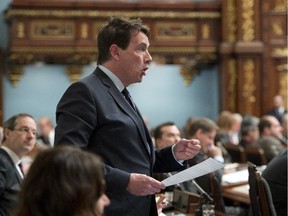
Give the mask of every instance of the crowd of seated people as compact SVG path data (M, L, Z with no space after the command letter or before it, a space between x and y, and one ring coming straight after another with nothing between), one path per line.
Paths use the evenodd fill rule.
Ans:
M260 165L266 165L281 152L286 149L287 151L287 125L284 124L287 123L287 114L285 114L281 124L273 115L265 115L258 117L251 115L241 115L238 113L233 113L228 111L224 111L220 113L218 118L214 121L205 117L199 117L195 116L188 118L182 132L174 123L169 126L177 129L177 134L184 134L184 138L191 139L189 138L199 139L201 147L201 149L197 156L188 161L188 165L192 166L210 157L211 157L223 163L235 162L224 145L228 143L243 149L245 155L249 148L254 148L259 150L259 152L263 152L263 156L267 161ZM248 209L242 207L238 208L229 208L231 203L222 200L224 208L223 209L230 215L248 215ZM211 188L211 184L207 175L196 179L200 186L210 194L212 193ZM163 133L159 133L160 129L168 122L158 125L154 130L154 136L156 148L159 148L159 143L163 142ZM197 189L190 181L179 184L181 190L197 193ZM220 183L223 170L219 170L213 174ZM245 156L241 163L247 163L248 161ZM169 145L173 145L176 141L170 140ZM238 138L233 140L233 135ZM171 132L170 136L173 136Z
M182 132L176 124L170 121L165 122L152 129L151 132L154 142L155 148L160 149L172 145L181 139L181 137L189 139L199 139L201 146L201 151L196 157L188 161L188 165L184 164L183 169L187 168L187 165L192 166L210 157L215 159L222 163L229 163L235 162L224 145L228 143L237 146L242 147L244 151L250 147L261 149L264 155L267 160L267 164L283 150L287 149L287 112L283 117L282 122L279 122L276 117L266 114L259 118L252 115L241 115L237 113L233 113L228 111L222 111L215 121L207 118L194 116L187 119L187 122ZM49 130L46 131L46 137L44 137L45 131L45 123L49 122L47 117L41 119L38 123L32 118L34 134L32 138L35 142L33 148L26 151L24 155L21 154L21 159L24 165L27 158L30 158L29 166L25 167L23 177L27 175L30 167L38 153L51 148L51 144L44 142L37 142L40 140L48 140ZM197 188L190 182L184 182L172 188L172 190L176 188L182 190L186 190L197 194ZM207 182L205 176L195 180L209 193L211 193L211 188L207 187ZM160 181L176 173L168 173L163 175L154 174L154 177ZM7 130L13 133L13 128L4 125L3 136L7 137ZM218 182L221 182L222 169L214 173ZM35 124L41 129L42 133L37 133ZM53 133L53 125L51 123L47 125ZM4 141L2 148L6 149ZM225 210L225 203L222 203L224 207ZM248 160L240 162L245 163ZM161 201L165 198L161 197ZM28 119L31 118L28 114ZM158 202L158 207L161 205Z

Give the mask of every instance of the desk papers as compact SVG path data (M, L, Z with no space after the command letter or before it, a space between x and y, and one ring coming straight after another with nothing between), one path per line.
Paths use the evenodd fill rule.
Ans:
M245 182L248 182L249 172L248 174L248 170L246 167L246 169L230 173L226 174L225 173L222 177L222 182L224 183L233 184Z
M206 160L187 169L178 173L163 180L162 182L166 187L169 186L181 183L204 175L217 170L224 167L226 165L219 162L212 158L210 158Z

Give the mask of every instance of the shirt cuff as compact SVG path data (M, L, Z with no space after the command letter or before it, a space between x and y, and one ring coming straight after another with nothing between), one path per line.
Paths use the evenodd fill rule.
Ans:
M183 166L183 164L184 160L177 160L174 154L174 151L173 150L176 144L173 144L171 150L174 158L179 164Z
M221 163L224 163L224 158L223 157L218 155L218 156L213 157L214 159Z

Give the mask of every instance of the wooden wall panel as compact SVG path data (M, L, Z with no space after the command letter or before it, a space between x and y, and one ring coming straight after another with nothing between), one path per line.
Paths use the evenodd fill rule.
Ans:
M218 64L219 68L220 110L228 110L243 114L247 113L260 116L266 112L272 105L273 95L281 94L287 104L287 57L288 53L287 44L287 0L216 0L207 2L169 1L147 1L143 0L133 1L109 1L85 0L81 1L67 0L14 0L6 14L10 29L10 43L7 61L8 65L7 74L12 83L16 86L23 73L21 68L23 64L41 61L48 63L61 63L67 65L67 72L73 82L78 78L82 65L96 61L97 55L97 33L104 23L112 16L141 17L144 23L150 27L152 35L150 40L151 46L150 50L154 60L163 63L182 64L181 71L185 84L189 85L193 77L197 75L197 70L206 64Z

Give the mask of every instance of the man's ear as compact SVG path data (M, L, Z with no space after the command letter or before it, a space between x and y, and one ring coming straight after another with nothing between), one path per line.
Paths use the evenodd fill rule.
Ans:
M202 129L197 129L196 134L195 132L196 137L197 137L203 133Z
M116 44L112 44L110 47L110 54L113 59L119 60L119 48Z

